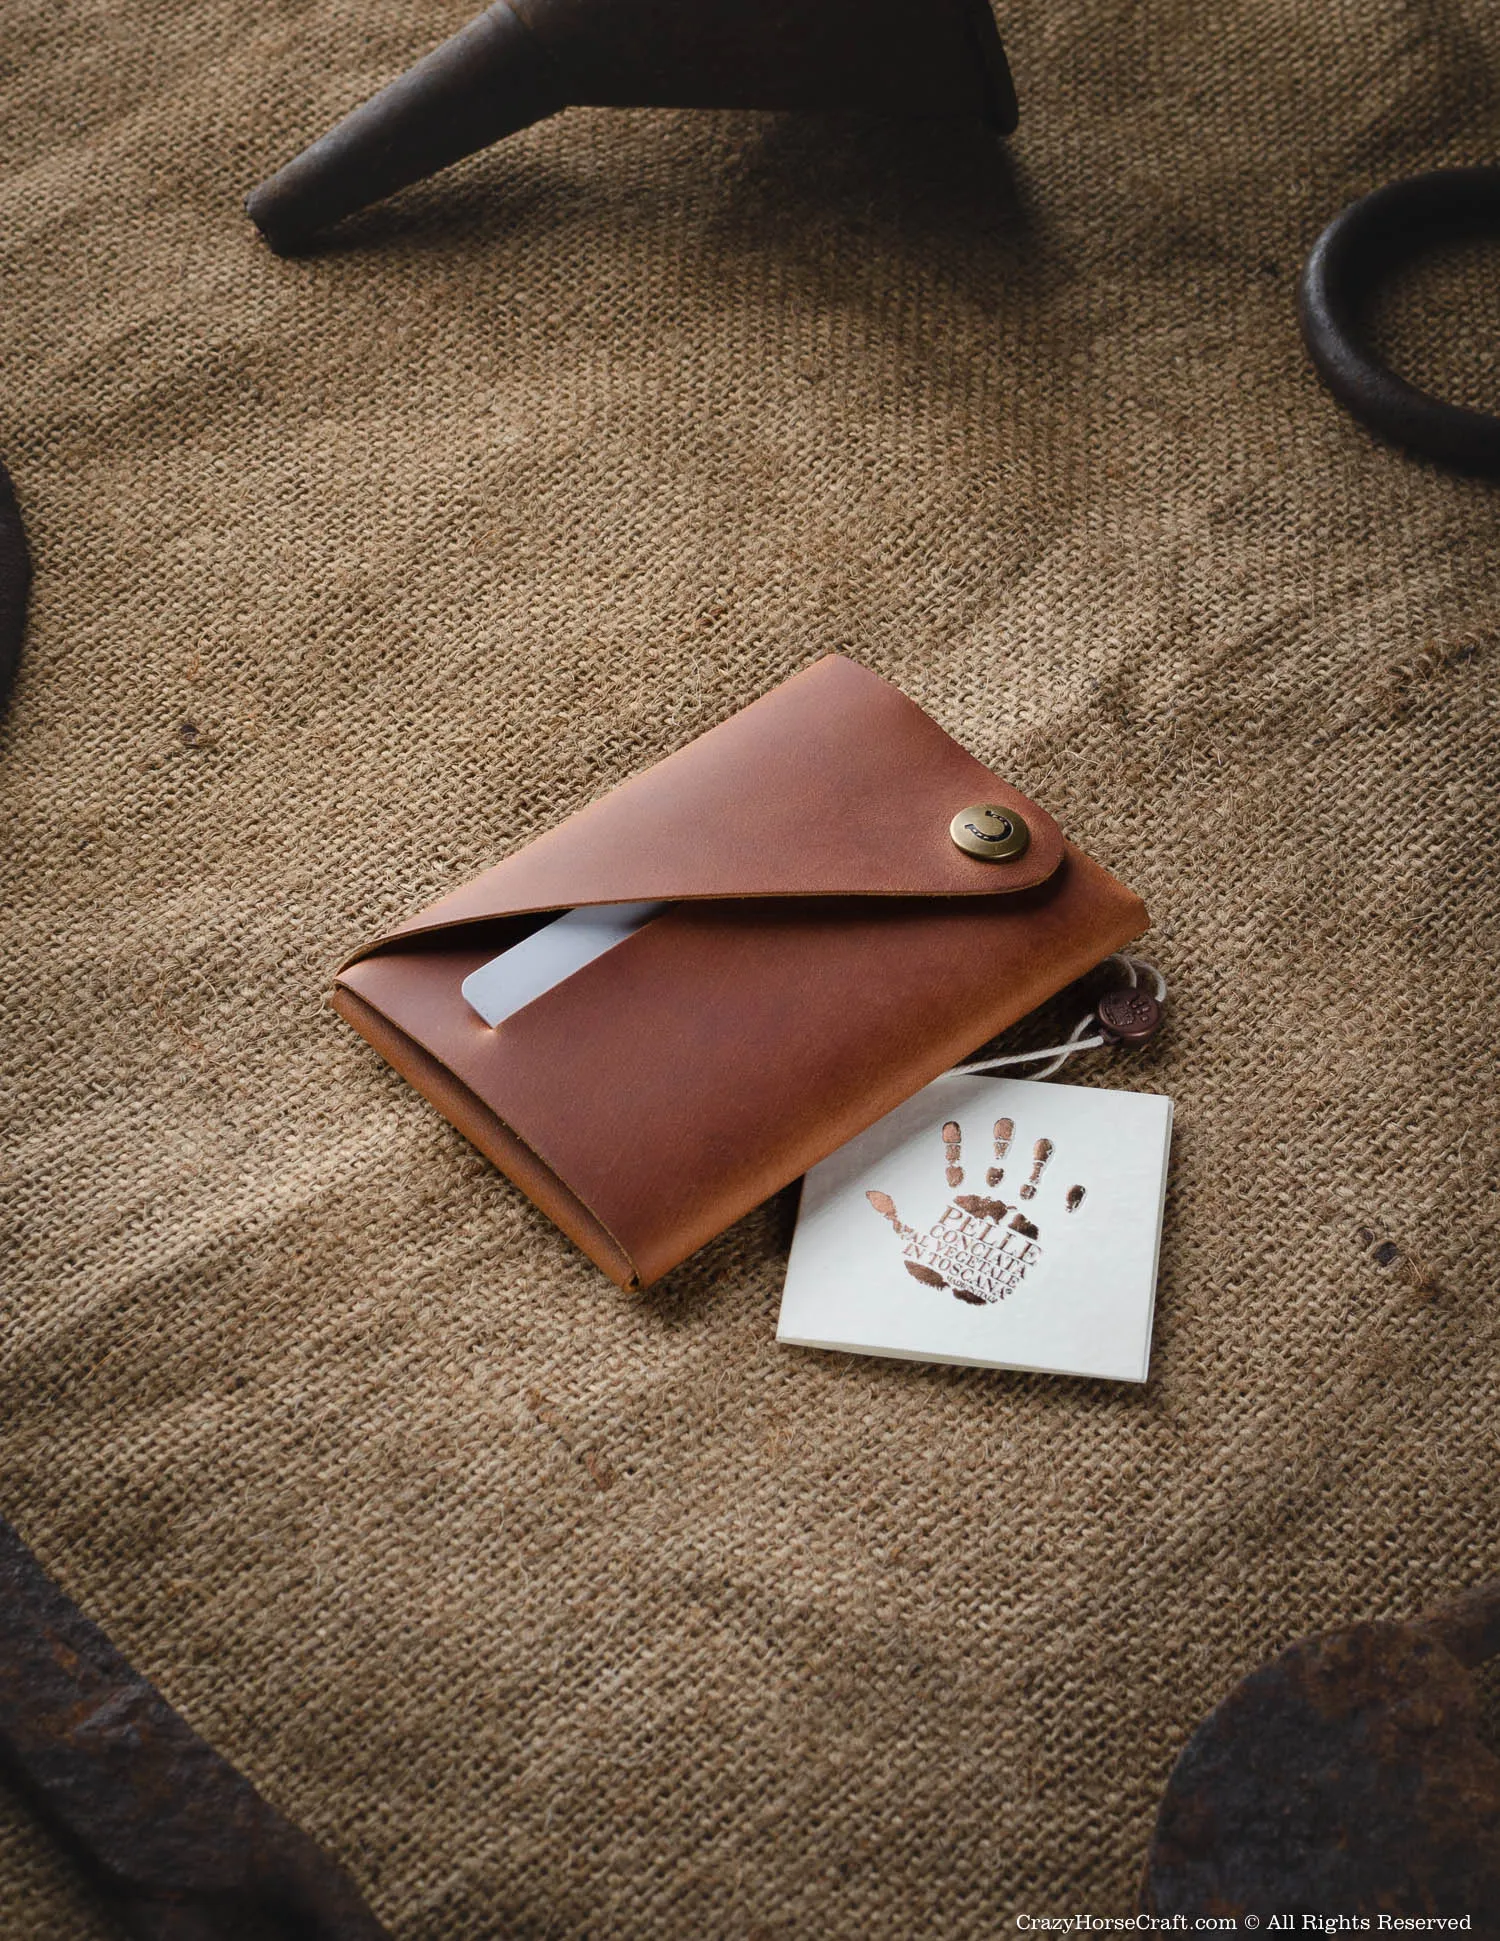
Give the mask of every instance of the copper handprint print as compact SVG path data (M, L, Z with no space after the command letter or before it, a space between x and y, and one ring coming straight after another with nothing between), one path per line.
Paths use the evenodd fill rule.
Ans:
M905 1272L926 1286L950 1291L957 1300L978 1307L1001 1301L1019 1285L1041 1256L1042 1236L1032 1208L1022 1210L1020 1201L1035 1202L1056 1148L1048 1137L1037 1138L1032 1148L1029 1175L1019 1184L1015 1203L1001 1198L996 1190L1005 1183L1006 1163L1015 1134L1014 1119L1003 1116L992 1123L993 1162L985 1170L986 1193L958 1193L925 1232L903 1222L891 1194L879 1188L867 1188L865 1196L874 1211L887 1221L901 1243ZM955 1119L942 1126L945 1182L953 1190L964 1184L962 1128ZM1062 1198L1064 1214L1075 1214L1086 1200L1086 1188L1073 1183Z
M1148 1370L1157 1258L1171 1127L1171 1101L1158 1095L953 1073L935 1081L811 1169L804 1183L777 1337L805 1347L1142 1382Z

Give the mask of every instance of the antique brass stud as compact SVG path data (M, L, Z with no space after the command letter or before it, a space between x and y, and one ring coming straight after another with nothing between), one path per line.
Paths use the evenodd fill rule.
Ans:
M992 861L1012 861L1025 853L1030 843L1030 832L1023 818L1015 810L992 804L976 804L961 810L952 820L949 833L956 846L969 855Z

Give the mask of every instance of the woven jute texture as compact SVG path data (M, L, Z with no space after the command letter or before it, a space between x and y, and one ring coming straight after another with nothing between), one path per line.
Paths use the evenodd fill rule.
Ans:
M1480 3L1016 0L1002 21L1023 104L1017 136L729 114L569 112L361 220L310 260L276 261L239 213L243 191L465 17L465 0L11 0L4 17L0 445L27 516L38 573L27 655L0 753L7 1253L0 1307L0 1512L183 1713L353 1870L400 1941L493 1937L992 1937L1024 1915L1129 1912L1161 1785L1191 1725L1242 1672L1299 1633L1358 1616L1411 1612L1500 1568L1496 1309L1497 491L1379 447L1318 388L1294 328L1294 273L1321 224L1356 193L1415 168L1500 155L1500 27ZM617 1292L326 1008L329 970L349 949L833 649L890 676L1144 894L1174 1005L1157 1049L1077 1080L1170 1091L1180 1107L1151 1383L1142 1390L826 1356L773 1343L792 1201L783 1195L639 1299ZM1396 295L1385 328L1452 391L1500 405L1498 257L1476 250ZM0 1935L33 1941L107 1935L106 1918L9 1800L0 1805Z

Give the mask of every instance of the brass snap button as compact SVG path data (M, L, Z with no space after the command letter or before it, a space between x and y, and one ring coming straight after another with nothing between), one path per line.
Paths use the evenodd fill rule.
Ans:
M993 861L1014 860L1026 851L1030 842L1030 832L1024 820L1016 811L996 805L976 804L964 809L954 816L950 825L950 837L959 849L970 855Z

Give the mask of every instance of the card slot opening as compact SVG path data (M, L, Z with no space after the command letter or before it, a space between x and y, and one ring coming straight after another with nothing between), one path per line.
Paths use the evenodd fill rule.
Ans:
M461 993L472 1010L490 1027L497 1028L664 914L672 906L664 902L624 902L617 904L579 906L549 918L472 970L461 982Z

